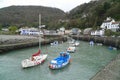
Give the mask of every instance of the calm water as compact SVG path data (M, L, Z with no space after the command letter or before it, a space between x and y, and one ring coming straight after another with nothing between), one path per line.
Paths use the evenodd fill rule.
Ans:
M48 67L49 61L58 56L60 51L65 51L68 46L68 43L64 43L57 46L52 47L48 46L46 47L42 47L43 52L46 53L46 52L48 53L48 57L46 61L42 64L37 66L25 69L22 69L21 65L21 61L24 59L29 58L30 55L32 55L32 53L37 52L38 47L36 47L24 49L17 50L5 53L6 54L0 54L0 80L88 80L97 73L100 69L104 68L105 65L111 60L116 57L116 56L120 51L118 51L112 50L114 51L108 50L108 48L104 46L96 46L90 47L87 42L80 42L79 48L78 46L77 49L76 53L71 53L72 59L72 63L63 68L59 70L50 70Z

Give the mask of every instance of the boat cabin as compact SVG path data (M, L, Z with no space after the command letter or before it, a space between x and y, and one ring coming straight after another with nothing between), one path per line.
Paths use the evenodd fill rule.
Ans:
M69 53L67 52L60 52L60 56L63 57L65 57L69 55Z

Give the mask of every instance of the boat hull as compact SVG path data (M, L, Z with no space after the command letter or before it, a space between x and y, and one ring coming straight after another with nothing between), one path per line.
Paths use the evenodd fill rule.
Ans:
M49 67L50 69L59 69L62 68L68 65L70 62L71 61L71 57L68 52L65 52L65 53L67 53L66 55L61 55L58 57L52 60L51 61L49 65ZM63 52L64 53L64 52Z
M67 50L67 52L73 52L73 54L76 50L76 48L74 47L68 47Z
M28 59L26 59L21 62L23 68L31 67L34 66L38 65L42 63L46 60L47 56L47 54L44 55L36 56L38 58L34 60Z
M65 63L61 66L58 66L50 64L49 67L51 69L55 70L56 69L60 69L66 66L70 63L70 59L69 61Z

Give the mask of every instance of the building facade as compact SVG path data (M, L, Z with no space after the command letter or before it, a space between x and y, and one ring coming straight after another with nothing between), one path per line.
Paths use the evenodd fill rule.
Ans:
M37 28L20 28L19 31L20 31L20 35L36 35L43 34L42 32L41 34Z
M117 31L115 30L119 29L120 22L116 22L115 20L110 17L107 17L106 21L105 19L104 21L100 27L103 29L109 29L113 31Z
M103 36L105 31L103 30L94 30L96 31L91 31L91 35L94 36Z

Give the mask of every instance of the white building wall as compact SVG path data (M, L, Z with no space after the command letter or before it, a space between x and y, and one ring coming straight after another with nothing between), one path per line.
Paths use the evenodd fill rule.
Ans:
M97 31L93 31L92 30L91 35L96 36L103 36L104 34L104 30L95 30Z
M102 25L100 26L102 29L118 29L120 27L118 26L119 25L119 23L115 23L115 20L113 19L110 21L111 18L109 17L106 19L106 22L103 22ZM109 20L109 21L108 20ZM108 22L107 22L108 21Z
M36 30L31 28L23 29L22 28L18 31L20 31L20 35L36 35L41 34L36 28Z

